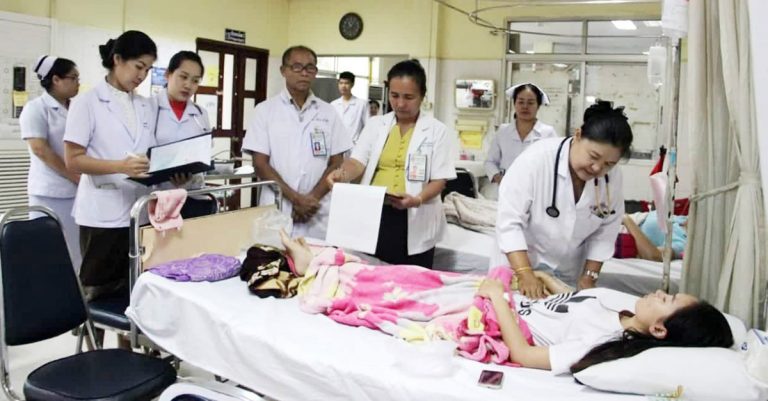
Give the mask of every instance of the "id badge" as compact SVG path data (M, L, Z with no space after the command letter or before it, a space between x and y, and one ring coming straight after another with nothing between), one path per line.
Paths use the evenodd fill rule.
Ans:
M410 154L408 164L408 172L407 177L409 181L419 181L423 182L426 181L427 175L427 155L421 154Z
M327 149L325 140L325 136L322 130L316 127L311 134L311 144L312 152L313 156L327 156Z

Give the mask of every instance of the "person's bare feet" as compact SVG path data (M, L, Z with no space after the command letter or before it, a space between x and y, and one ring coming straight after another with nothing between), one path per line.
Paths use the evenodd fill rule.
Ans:
M284 230L280 230L281 241L285 248L288 255L293 261L295 270L298 275L303 276L307 269L313 257L313 253L303 237L292 239L286 234Z

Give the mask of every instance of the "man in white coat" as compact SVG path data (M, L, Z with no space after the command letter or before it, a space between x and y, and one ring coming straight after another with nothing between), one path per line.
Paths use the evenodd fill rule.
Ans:
M351 137L334 108L326 102L314 96L310 89L318 71L316 53L305 46L292 46L283 53L281 73L285 79L285 89L278 94L257 105L245 136L242 149L252 155L254 169L261 180L273 180L280 186L283 196L282 211L292 217L294 223L292 235L325 239L330 199L326 195L329 189L324 183L325 176L340 166L343 160L343 154L352 147ZM263 189L261 193L260 204L273 203L274 195L270 189Z
M331 103L340 115L344 124L347 128L352 136L353 143L356 143L367 119L367 102L354 96L351 91L355 83L355 75L347 70L339 74L338 87L341 97L335 100Z

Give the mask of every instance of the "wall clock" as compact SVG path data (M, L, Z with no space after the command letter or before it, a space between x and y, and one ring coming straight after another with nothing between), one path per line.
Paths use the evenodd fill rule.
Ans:
M363 28L363 22L361 17L356 13L350 12L341 17L339 24L339 31L342 36L343 37L348 40L353 40L357 38L361 35Z

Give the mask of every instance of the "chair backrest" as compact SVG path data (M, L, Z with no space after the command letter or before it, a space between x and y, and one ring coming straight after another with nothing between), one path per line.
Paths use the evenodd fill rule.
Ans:
M79 283L74 270L60 225L54 217L46 216L36 219L13 221L2 224L5 218L0 218L0 275L2 282L2 302L4 337L6 345L22 345L54 337L73 329L87 320L87 314Z
M463 195L473 198L477 198L475 179L474 175L469 171L463 168L456 168L456 173L457 177L455 179L447 181L444 189L441 194L441 198L443 198L448 194L452 192L458 192Z
M199 199L188 197L180 212L181 215L184 219L198 217L215 214L219 211L218 202L215 197L211 196L207 199Z

